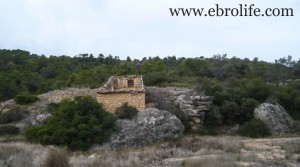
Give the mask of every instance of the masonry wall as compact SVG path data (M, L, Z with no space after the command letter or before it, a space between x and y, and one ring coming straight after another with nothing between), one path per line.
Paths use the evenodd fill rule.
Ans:
M141 79L137 77L128 78L118 77L120 78L116 77L115 79L117 79L117 82L113 84L115 84L115 89L119 89L134 90L138 88L141 88L142 83ZM128 88L128 80L133 80L134 82L134 86L130 88Z
M139 110L144 110L145 108L145 93L114 93L110 94L97 94L97 100L100 104L101 102L105 108L108 112L115 112L115 110L123 104L127 102L130 106L134 106L135 107Z

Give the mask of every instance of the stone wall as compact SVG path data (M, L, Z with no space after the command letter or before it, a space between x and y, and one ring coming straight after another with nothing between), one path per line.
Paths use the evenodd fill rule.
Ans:
M116 84L114 88L117 89L125 89L125 88L129 90L134 90L138 88L141 88L142 83L143 84L141 79L137 77L130 77L132 78L128 77L129 78L121 77L115 77L115 78L117 81L118 82L114 84ZM134 86L130 88L128 86L128 80L133 80L134 82Z
M98 91L96 92L103 93L109 93L126 92L135 91L140 92L144 92L144 87L143 83L142 76L134 75L126 75L124 76L114 76L110 77L104 86L100 87ZM129 82L130 80L131 82ZM128 84L130 83L130 85Z
M127 102L128 102L128 105L135 107L139 110L144 110L145 108L145 93L139 93L134 92L130 93L117 93L99 94L98 92L97 97L97 101L100 103L102 103L106 110L110 112L115 112L115 110L123 104Z

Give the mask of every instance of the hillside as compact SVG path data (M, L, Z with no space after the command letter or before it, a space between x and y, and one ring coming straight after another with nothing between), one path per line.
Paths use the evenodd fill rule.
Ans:
M213 114L209 117L218 119L215 123L206 126L218 126L221 124L229 124L242 123L249 120L253 117L252 111L256 105L263 102L278 103L284 107L294 119L299 120L300 116L299 112L300 108L300 60L293 61L291 56L281 58L272 63L261 61L256 58L252 60L246 59L240 59L236 57L231 58L227 58L226 54L222 55L215 55L210 58L199 57L195 58L179 58L172 56L163 58L157 57L144 58L141 60L133 60L129 57L125 60L120 60L119 57L110 55L106 56L100 54L96 56L89 54L79 54L74 57L62 56L53 56L47 57L20 50L8 50L2 49L0 52L0 101L5 101L13 98L17 95L23 92L28 92L36 95L59 89L71 87L83 87L98 88L112 75L139 74L143 75L145 86L170 86L189 87L194 89L207 95L216 97L214 101Z
M100 55L96 57L86 54L82 54L74 57L62 56L53 56L47 57L19 50L0 50L0 166L39 166L50 163L60 162L74 166L199 166L218 166L221 160L223 166L268 166L299 165L299 137L254 139L244 138L236 136L239 129L245 129L245 137L252 133L258 137L269 135L266 131L260 131L264 126L254 118L254 109L262 103L270 103L282 105L295 121L291 126L296 127L293 136L298 136L300 127L300 61L292 61L291 57L283 58L272 63L249 59L229 58L224 55L216 55L210 58L183 58L169 57L165 58L151 57L140 60L121 60L117 57ZM72 124L78 122L77 130L84 127L86 131L90 129L102 128L102 125L86 128L91 122L88 116L79 117L79 113L86 114L86 110L95 104L105 113L104 109L95 101L85 104L78 101L72 101L77 96L90 96L95 98L97 89L112 75L125 75L128 74L142 74L144 82L147 87L146 103L163 111L157 110L155 117L141 111L134 120L118 120L116 126L122 128L115 131L117 135L113 135L113 140L125 143L117 150L112 149L106 144L99 146L97 142L87 151L82 153L69 149L63 142L57 145L65 147L35 145L26 143L23 133L29 125L42 125L44 129L31 133L37 136L45 132L46 137L38 142L45 144L48 138L57 141L51 134L55 130L62 130L55 137L63 136L65 129L70 131L71 127L53 126L51 131L47 131L51 126L43 126L50 114L62 119L51 119L53 124L56 120L60 120L61 125ZM184 117L186 108L205 111L204 123L193 131L186 122L191 122L191 118ZM172 122L158 120L174 120L180 126L179 130L174 129ZM182 138L169 138L175 134L181 135L185 132ZM177 132L163 137L156 134L167 134L173 130ZM126 147L129 142L139 147ZM143 141L138 139L142 131L144 136ZM144 142L151 133L153 139ZM89 138L87 134L83 134L87 142ZM76 108L72 108L76 104L82 104ZM114 128L114 125L103 129ZM74 130L68 132L76 134ZM136 140L144 144L139 145ZM71 101L62 101L67 98ZM118 139L127 139L124 142ZM35 137L30 139L35 142ZM203 135L214 135L215 137ZM135 130L135 135L131 134Z

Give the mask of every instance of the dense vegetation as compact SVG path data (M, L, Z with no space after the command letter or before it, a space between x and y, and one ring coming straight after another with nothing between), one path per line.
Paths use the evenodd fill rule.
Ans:
M11 125L1 125L0 123L0 136L7 135L17 135L19 132L19 128Z
M248 123L247 121L243 126L239 128L238 133L240 135L250 137L257 138L261 137L265 137L271 134L268 128L261 120L257 119L253 118L255 119L251 119Z
M18 104L24 105L27 104L33 103L39 100L39 98L35 95L31 94L28 92L20 92L22 93L18 94L14 97L14 101Z
M115 122L116 118L111 114L105 111L101 105L94 99L90 97L76 97L73 101L65 100L59 103L58 103L57 107L53 108L52 115L48 121L45 125L35 126L30 127L26 130L25 135L26 139L30 141L44 144L53 145L66 146L73 150L87 150L91 145L96 144L100 144L107 140L115 126Z
M25 117L28 113L29 112L19 107L15 107L15 108L9 110L5 112L0 112L0 124L6 124L18 121Z
M47 57L42 55L30 54L29 52L20 50L0 50L0 101L4 101L10 99L23 92L28 92L32 94L38 94L57 89L67 87L82 86L94 88L101 86L111 75L134 74L142 74L146 86L181 86L194 88L198 91L210 95L215 96L214 106L212 111L208 113L205 122L207 127L214 127L223 124L243 123L253 119L253 108L260 103L264 102L279 103L287 110L294 119L300 120L300 79L300 60L294 62L291 56L282 58L271 63L260 61L256 57L252 60L247 59L231 58L227 58L226 54L222 55L215 55L210 58L199 57L195 58L177 58L174 56L162 58L158 57L143 58L142 60L131 60L129 56L126 60L121 60L116 56L105 56L101 54L97 56L86 54L81 54L74 57L62 56L53 56Z
M116 112L115 113L116 116L121 119L132 119L138 112L138 110L134 107L127 104L129 103L124 103L121 107L117 108Z

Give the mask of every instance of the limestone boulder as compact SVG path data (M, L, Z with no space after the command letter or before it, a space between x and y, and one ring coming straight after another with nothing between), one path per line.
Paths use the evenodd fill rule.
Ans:
M189 121L190 126L194 129L197 129L203 121L205 117L205 113L209 111L213 103L214 97L212 96L207 96L202 92L198 92L191 89L174 87L158 88L160 87L146 87L146 97L145 101L146 103L146 107L152 107L168 111L176 115L182 120L184 119Z
M45 113L47 114L40 114L36 116L36 121L40 123L44 123L47 122L48 118L52 115L49 113Z
M134 147L146 145L165 140L173 138L177 138L181 136L184 131L184 127L180 120L174 115L169 112L160 110L154 108L150 108L137 113L136 117L131 120L118 120L117 123L118 132L112 135L110 143L108 145L112 148L125 147L129 146Z
M278 136L291 132L293 129L294 122L293 120L283 107L279 105L280 104L275 105L268 103L264 103L255 108L254 112L255 118L259 119L265 123L270 130L271 134L274 136Z

